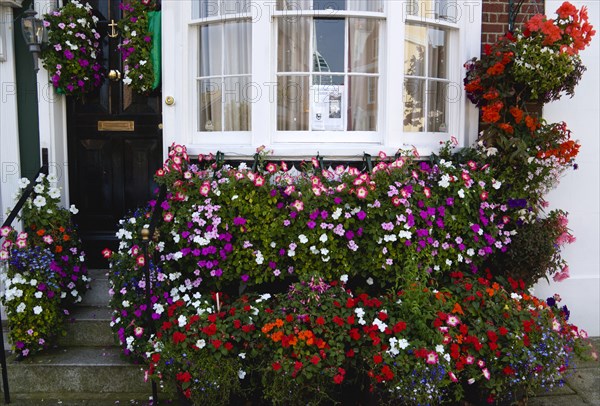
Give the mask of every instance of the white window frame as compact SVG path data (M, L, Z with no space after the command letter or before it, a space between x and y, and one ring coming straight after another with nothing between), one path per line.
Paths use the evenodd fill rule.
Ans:
M385 18L380 28L378 119L377 132L337 131L292 132L276 130L277 112L276 84L277 62L277 31L276 18L286 12L275 10L276 0L260 0L251 2L250 18L252 22L252 82L260 92L252 106L251 131L213 132L197 132L198 99L195 76L197 72L198 32L195 26L210 22L222 22L239 19L239 15L232 14L197 20L191 20L192 0L163 1L163 98L173 97L176 103L163 106L164 141L165 147L175 143L185 144L191 154L221 151L228 157L251 157L258 146L264 145L278 156L284 158L302 159L317 155L346 159L362 157L364 153L377 154L380 150L392 155L400 148L416 148L422 156L438 151L440 143L455 135L461 145L467 145L476 138L478 124L478 113L465 96L462 84L464 75L463 62L480 55L481 19L481 0L458 0L459 15L455 23L439 19L407 15L405 1L385 1ZM403 119L404 47L405 25L406 20L451 28L448 54L449 78L455 85L458 99L448 107L448 133L404 132ZM370 12L338 11L336 17L382 17L382 13ZM330 16L331 10L302 11L303 15ZM328 132L340 139L340 132L345 142L327 142ZM315 134L319 139L307 137Z

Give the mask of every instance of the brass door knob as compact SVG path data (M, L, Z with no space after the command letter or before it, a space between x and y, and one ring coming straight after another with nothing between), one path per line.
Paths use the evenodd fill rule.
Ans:
M121 78L121 74L119 70L117 70L111 69L108 74L108 78L112 81L119 81Z
M173 105L175 102L174 98L171 96L167 96L165 100L165 103L169 106Z

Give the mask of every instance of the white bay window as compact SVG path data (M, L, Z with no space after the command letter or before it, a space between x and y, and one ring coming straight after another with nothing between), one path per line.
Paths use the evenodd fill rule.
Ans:
M481 1L442 0L406 1L360 0L178 0L163 2L164 96L174 96L176 103L163 109L166 144L177 142L186 144L193 153L219 150L228 155L251 155L257 146L264 145L280 156L304 157L317 154L340 157L354 157L383 150L392 154L400 148L414 145L422 154L436 150L440 142L453 136L463 141L476 130L477 115L466 101L462 89L463 63L480 52Z

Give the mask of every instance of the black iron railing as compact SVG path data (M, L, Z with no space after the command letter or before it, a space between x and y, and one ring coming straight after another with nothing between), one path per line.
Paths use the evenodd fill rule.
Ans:
M10 226L15 219L32 192L36 182L35 181L40 174L48 175L48 148L42 148L42 165L37 173L25 189L19 200L2 225L2 227ZM7 366L6 355L6 351L4 343L4 337L0 341L0 362L2 369L2 379L5 404L10 404L10 397ZM2 319L0 314L0 326L2 323Z
M158 222L162 217L162 204L166 197L166 187L164 184L160 189L159 193L150 221L149 227L141 230L144 260L144 273L146 292L146 302L150 335L154 335L156 333L154 323L152 320L152 304L151 300L152 292L152 283L150 275L150 259L148 250L150 241L153 240L157 240L158 236L155 236L156 228ZM151 382L152 386L152 394L153 404L158 404L157 383L152 378Z

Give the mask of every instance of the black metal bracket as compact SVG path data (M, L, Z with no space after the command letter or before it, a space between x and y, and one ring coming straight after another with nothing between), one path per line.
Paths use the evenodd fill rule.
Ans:
M363 157L363 161L366 165L366 170L367 168L369 172L372 172L373 168L372 157L370 154L366 153L364 153Z
M508 9L509 14L508 21L508 30L511 34L514 30L517 17L519 14L522 6L525 0L508 0L509 10Z

